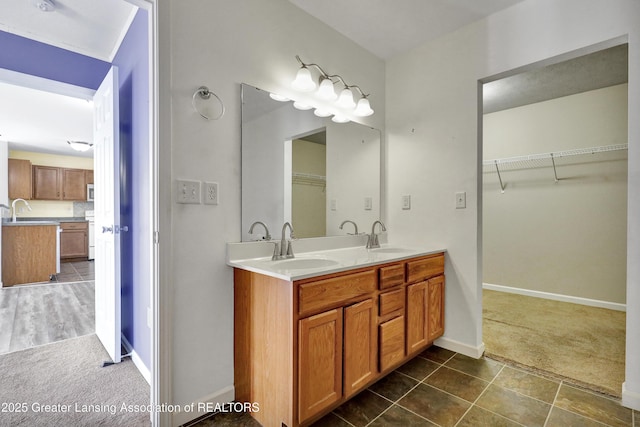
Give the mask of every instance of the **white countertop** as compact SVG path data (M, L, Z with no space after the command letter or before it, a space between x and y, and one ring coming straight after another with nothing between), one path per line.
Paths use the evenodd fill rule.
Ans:
M243 252L238 253L233 250L228 250L228 256L227 265L289 281L292 281L365 267L438 253L447 251L443 249L412 248L385 244L376 249L366 249L364 245L300 252L295 252L295 240L294 242L294 258L272 261L271 255L249 258L242 258ZM265 248L273 250L273 244L269 242L259 243L241 243L228 245L261 245ZM249 251L244 253L257 253L256 249L248 247Z

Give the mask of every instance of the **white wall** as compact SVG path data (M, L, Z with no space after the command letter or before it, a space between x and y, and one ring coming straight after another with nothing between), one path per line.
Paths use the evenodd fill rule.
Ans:
M552 162L548 160L531 169L502 169L501 178L507 186L503 194L494 166L485 167L483 175L483 281L490 284L614 303L624 308L626 296L627 203L627 151L612 152L555 159L559 181L555 183ZM483 160L627 143L627 83L483 115Z
M183 404L198 400L225 400L232 398L233 372L233 270L225 265L225 242L239 241L241 232L240 205L240 83L245 82L270 91L286 93L297 71L296 53L306 61L318 63L330 73L337 73L371 93L370 101L377 113L367 119L366 124L382 129L384 118L384 63L359 47L284 0L247 0L239 1L185 0L159 6L160 80L160 120L161 168L171 168L160 171L162 273L161 286L171 286L161 292L172 300L172 316L170 320L172 327L172 386L173 402ZM185 178L219 182L220 205L177 205L175 201L175 178ZM200 85L206 85L220 96L227 108L225 116L217 121L206 122L191 109L191 96ZM174 417L174 424L197 416L183 413ZM169 245L163 245L163 239L169 239ZM170 131L171 141L165 138Z
M481 299L482 261L477 250L482 246L481 220L481 180L478 166L482 156L478 143L481 132L478 80L483 79L561 55L568 57L589 51L588 47L621 37L629 39L629 117L640 116L640 2L625 0L528 0L424 45L389 62L387 66L387 90L388 200L390 240L420 244L425 242L448 249L445 333L443 342L470 353L482 350L482 326ZM629 120L628 260L627 273L627 325L640 325L640 215L640 126L637 121ZM628 328L627 333L625 403L640 407L640 329ZM467 210L454 209L455 191L467 191ZM401 211L400 200L402 194L412 194L412 210Z

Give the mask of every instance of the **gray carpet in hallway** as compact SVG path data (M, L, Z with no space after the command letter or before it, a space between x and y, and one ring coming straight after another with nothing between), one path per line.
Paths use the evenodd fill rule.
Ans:
M0 355L0 375L2 379L0 390L0 402L13 405L10 411L0 411L0 425L5 426L128 426L150 426L149 413L145 411L150 395L149 386L130 359L116 365L102 368L102 362L110 359L95 334L91 334L33 348ZM142 411L136 410L135 405L142 407Z

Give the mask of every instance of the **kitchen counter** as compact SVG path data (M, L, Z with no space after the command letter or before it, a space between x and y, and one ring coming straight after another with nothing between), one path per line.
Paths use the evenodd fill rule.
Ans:
M60 222L49 220L18 220L20 221L12 222L2 222L2 226L34 226L53 225L58 226Z
M304 251L296 251L296 244L301 241L293 241L295 258L272 260L270 256L263 256L247 258L241 258L243 253L236 253L232 250L226 265L285 280L292 281L381 264L438 253L445 253L446 249L413 248L383 244L380 248L372 249L367 249L364 244L358 246L336 247L325 249ZM230 245L265 245L273 251L274 243L270 242L249 243L229 244Z

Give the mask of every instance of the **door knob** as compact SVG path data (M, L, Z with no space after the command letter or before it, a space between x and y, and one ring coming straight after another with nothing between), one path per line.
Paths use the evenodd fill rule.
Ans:
M102 233L113 233L113 227L111 226L103 226L102 229Z

